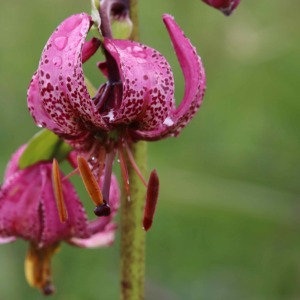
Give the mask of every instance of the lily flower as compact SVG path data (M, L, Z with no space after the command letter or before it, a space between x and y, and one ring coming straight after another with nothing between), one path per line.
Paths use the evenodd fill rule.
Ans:
M51 257L59 248L60 243L64 241L72 245L85 248L89 248L107 246L113 244L116 226L112 221L119 204L119 191L116 179L112 177L111 192L111 201L110 205L112 213L109 217L102 217L92 221L88 221L83 207L72 185L67 179L62 181L62 192L64 199L64 203L68 217L65 221L61 222L57 208L51 162L40 162L21 170L18 166L18 161L26 146L22 146L12 157L7 167L0 193L0 243L8 243L20 238L29 241L29 248L25 262L25 273L27 280L30 285L39 289L45 294L52 294L54 290L51 275Z
M229 16L236 8L240 2L240 0L202 0L202 1L215 8L218 9L222 12L227 16Z
M28 91L28 106L31 114L37 124L53 131L69 143L86 158L91 166L97 164L96 171L101 175L104 171L104 178L102 191L105 202L109 204L109 189L112 166L116 152L118 152L125 189L129 193L128 175L124 153L124 148L129 160L147 188L146 182L137 168L130 151L130 143L141 140L153 141L178 135L181 131L191 120L202 103L206 85L206 79L204 69L200 58L197 54L196 50L170 15L164 15L163 19L185 78L185 91L182 102L176 107L174 96L174 80L172 71L168 62L158 51L145 45L129 40L117 40L106 36L101 44L106 60L98 63L98 67L107 78L107 82L101 85L93 97L89 94L83 71L82 65L90 56L96 52L100 43L95 38L91 41L85 42L86 37L93 22L89 15L82 13L70 17L62 22L50 37L43 51L38 68L32 79Z

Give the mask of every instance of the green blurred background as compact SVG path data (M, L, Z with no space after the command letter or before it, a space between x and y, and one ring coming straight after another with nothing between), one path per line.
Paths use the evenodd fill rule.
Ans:
M176 81L176 100L181 101L184 85L178 64L160 17L165 12L173 14L202 57L207 73L207 92L200 112L178 138L149 144L149 169L157 168L161 182L161 190L157 214L153 228L147 235L147 278L146 299L177 300L181 299L228 300L241 299L250 300L300 300L300 229L299 216L300 138L300 102L297 93L300 87L300 17L300 2L275 0L253 1L242 0L240 6L231 17L227 18L198 0L140 0L140 20L142 41L163 53L173 67ZM31 137L37 130L26 109L26 90L31 77L37 66L42 49L51 33L62 20L74 13L91 10L89 0L48 0L10 1L0 0L0 30L1 36L0 57L1 125L0 129L1 143L0 169L2 174L12 152ZM51 299L68 300L118 299L119 259L119 234L114 247L106 249L83 250L64 245L53 261L53 273L58 292ZM23 264L27 244L23 241L0 247L0 299L43 299L39 292L28 287L23 275ZM91 65L86 69L92 79L98 76L97 69Z

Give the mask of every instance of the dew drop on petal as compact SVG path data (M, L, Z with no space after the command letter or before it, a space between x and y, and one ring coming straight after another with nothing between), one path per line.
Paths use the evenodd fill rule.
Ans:
M56 67L60 67L62 63L62 61L61 57L57 57L59 56L55 57L54 57L52 61L53 63Z
M164 120L163 124L167 126L171 126L175 123L174 122L170 117L168 117Z
M54 43L55 47L59 50L63 50L66 46L68 39L67 37L63 36L55 38Z

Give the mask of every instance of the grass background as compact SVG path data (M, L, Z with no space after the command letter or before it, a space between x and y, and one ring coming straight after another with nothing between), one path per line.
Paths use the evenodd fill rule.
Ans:
M160 199L153 229L147 235L147 278L146 299L178 300L182 299L227 300L295 300L300 298L300 226L299 221L300 133L299 69L300 34L299 27L300 2L275 0L255 1L243 1L231 17L227 18L198 0L140 1L141 40L163 53L173 67L176 81L176 100L180 102L184 86L180 69L161 20L161 15L166 12L172 14L196 47L204 62L207 74L207 92L200 112L178 138L149 144L149 169L157 168L161 181ZM12 152L29 139L37 130L26 109L26 90L47 39L59 23L69 15L90 9L89 1L78 0L8 1L0 2L0 29L1 39L0 54L1 128L0 168L2 173ZM53 273L58 292L51 299L68 300L118 299L119 259L119 235L112 249L83 250L64 245L53 261ZM27 244L23 241L0 247L0 299L43 299L39 292L28 287L23 275L23 264ZM86 67L91 78L98 78L93 65Z

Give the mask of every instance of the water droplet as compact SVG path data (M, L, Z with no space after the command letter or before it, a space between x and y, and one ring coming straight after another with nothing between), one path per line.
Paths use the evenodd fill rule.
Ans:
M164 120L163 124L167 126L171 126L175 123L174 122L170 117L168 117Z
M120 159L117 159L117 162L120 163Z
M43 125L39 123L37 125L40 129L41 127L42 129Z
M62 36L60 37L55 38L54 43L54 44L58 50L63 50L66 46L68 39L67 37Z
M57 57L59 56L55 57L54 57L52 61L53 63L56 67L60 67L62 63L62 61L61 57Z

